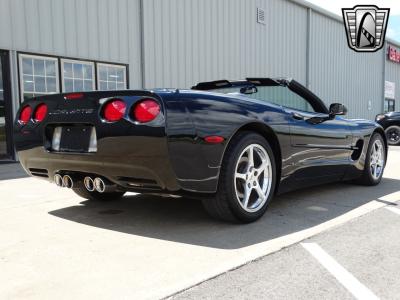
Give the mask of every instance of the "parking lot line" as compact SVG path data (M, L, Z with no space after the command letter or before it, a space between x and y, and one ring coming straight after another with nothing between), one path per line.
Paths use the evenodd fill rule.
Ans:
M314 243L301 243L302 246L327 270L357 299L379 299L376 295L360 282L350 273L343 267L333 258L321 248L318 244Z
M387 206L389 207L385 207L386 209L400 215L400 209L393 207Z

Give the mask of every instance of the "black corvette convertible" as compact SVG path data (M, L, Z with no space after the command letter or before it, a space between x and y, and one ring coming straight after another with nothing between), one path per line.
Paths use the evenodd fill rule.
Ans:
M84 198L95 200L108 200L120 198L127 191L143 193L162 194L201 198L207 211L215 217L228 221L251 222L262 216L274 194L318 184L342 180L353 180L366 185L377 185L381 180L387 157L387 146L384 131L379 124L365 120L347 120L340 117L347 112L343 105L335 103L328 109L318 97L296 81L287 79L250 78L240 81L224 80L200 83L189 90L170 89L110 91L48 95L25 101L18 112L14 129L15 144L21 163L28 174L55 182L58 186L69 188Z

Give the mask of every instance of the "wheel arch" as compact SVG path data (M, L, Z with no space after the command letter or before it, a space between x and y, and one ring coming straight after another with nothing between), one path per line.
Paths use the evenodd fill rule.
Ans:
M231 146L231 142L235 136L241 133L246 131L260 134L262 136L267 140L270 145L272 149L275 161L276 167L277 176L276 177L276 181L275 192L278 190L279 182L280 184L282 165L282 156L281 147L277 136L272 129L268 125L258 122L252 122L243 125L236 130L229 139L224 151L221 162L224 160L226 154L226 150Z
M384 129L380 127L377 127L373 132L373 134L372 135L376 133L380 134L383 140L385 145L386 156L387 158L388 149L388 145L386 135Z

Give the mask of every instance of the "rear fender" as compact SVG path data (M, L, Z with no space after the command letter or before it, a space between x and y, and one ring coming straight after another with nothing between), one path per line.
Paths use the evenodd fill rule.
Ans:
M169 148L169 155L179 183L184 190L211 193L216 193L220 170L225 150L234 134L244 126L253 123L268 124L273 132L284 131L288 137L289 129L288 122L279 108L269 107L257 101L252 102L235 98L231 99L225 96L211 93L181 93L173 95L173 99L166 99L167 119L167 132ZM224 138L224 142L217 144L209 144L203 139L208 136L220 136Z

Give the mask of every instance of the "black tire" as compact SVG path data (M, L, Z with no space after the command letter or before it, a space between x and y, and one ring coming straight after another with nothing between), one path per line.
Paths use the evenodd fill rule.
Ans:
M257 220L264 214L274 194L276 179L276 165L272 149L266 139L260 135L249 131L245 131L237 134L231 141L225 153L220 172L219 182L217 192L214 198L202 200L203 205L207 212L213 217L220 220L231 222L249 223ZM261 145L266 151L270 159L271 173L271 183L269 193L264 204L260 205L257 211L253 212L248 212L239 204L239 200L236 194L234 178L237 164L241 154L246 148L253 144Z
M90 192L85 188L83 184L77 184L77 186L72 188L73 191L79 196L85 199L87 199L93 201L108 201L117 200L121 198L125 193L126 192L114 192L100 193L96 191Z
M393 125L386 128L385 132L388 144L391 145L400 145L400 126L394 125Z
M375 133L371 138L368 147L367 154L366 154L364 170L362 175L357 181L357 183L368 186L374 186L380 183L383 173L386 162L387 156L386 158L387 153L385 144L382 135L378 133ZM372 175L371 164L371 158L372 148L374 144L377 140L379 140L383 146L383 158L384 160L383 167L378 178L376 178Z

